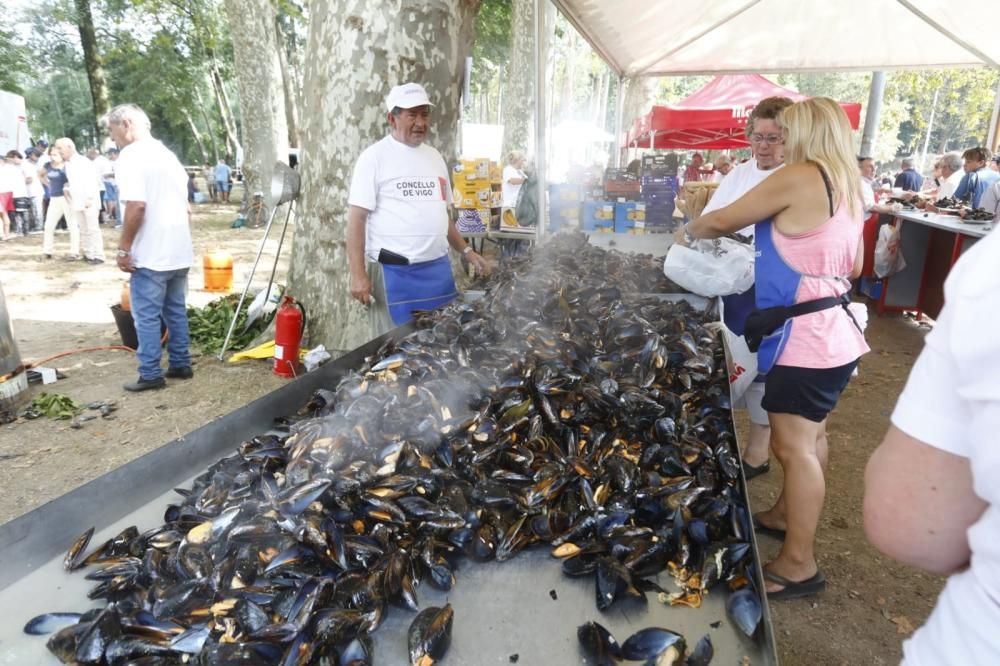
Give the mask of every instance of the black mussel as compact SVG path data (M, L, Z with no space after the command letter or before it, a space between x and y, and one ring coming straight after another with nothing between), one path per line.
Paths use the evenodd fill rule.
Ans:
M463 545L463 549L467 556L476 561L488 561L493 559L496 551L496 537L493 527L487 523L483 523L476 530L472 532L471 538Z
M133 540L140 536L137 527L130 526L105 543L89 555L83 561L83 565L91 565L111 561L126 556L130 554L130 545Z
M354 639L341 650L339 657L341 666L372 666L373 662L374 648L371 639L366 636L359 636Z
M159 618L170 618L182 616L204 604L206 599L211 598L211 591L206 582L198 580L187 580L164 589L154 603L152 610L155 616Z
M759 598L750 585L729 594L726 603L727 613L745 635L752 637L756 630L762 617L762 606Z
M668 629L656 627L650 627L638 631L628 638L622 645L622 655L624 659L633 661L652 660L658 666L668 666L679 662L685 651L685 641L683 636Z
M276 497L277 508L284 513L291 515L296 515L302 513L310 503L316 501L330 486L333 480L320 477L311 480L303 484L280 491Z
M532 542L530 530L526 526L528 514L522 514L520 518L511 524L504 532L497 543L495 555L497 561L505 561L509 559Z
M724 576L725 570L725 558L727 551L727 545L717 545L709 547L705 552L704 558L700 572L700 589L707 590L714 586Z
M433 503L419 496L403 496L396 501L402 509L413 518L432 527L440 529L454 529L462 526L465 521L460 515L446 508Z
M109 645L121 636L122 625L120 616L114 608L108 608L100 613L87 627L86 631L79 637L75 653L75 660L81 664L98 664L103 660L105 652Z
M139 658L160 658L168 663L180 661L180 654L174 650L168 645L145 638L122 636L110 642L105 651L104 658L109 664L119 664L130 663Z
M64 558L63 563L64 568L68 571L76 570L82 566L86 549L95 531L95 527L90 527L76 539L67 552Z
M201 624L190 627L172 639L170 643L170 647L174 652L188 654L196 654L201 652L204 647L206 642L210 635L210 631L207 625Z
M588 663L593 659L594 666L612 666L623 658L621 647L613 635L599 623L591 621L579 626L577 630L577 637L588 658Z
M408 645L410 661L412 666L430 666L443 657L449 648L450 644L454 612L450 604L446 604L443 608L439 607L429 607L420 612L413 620L408 631Z
M81 623L69 625L59 630L50 637L46 644L47 649L63 663L70 663L74 661L77 648L83 636L90 630L91 622L81 622Z
M317 639L325 643L341 643L349 640L364 631L368 630L371 619L370 615L359 610L349 609L325 609L316 613L314 633Z
M581 552L578 554L564 559L561 566L563 574L569 577L581 577L589 575L595 572L597 568L597 563L599 555L595 553Z
M245 634L253 634L259 631L270 623L271 619L268 613L256 603L246 599L242 599L237 602L235 609L235 617L238 626Z
M37 616L28 621L24 627L24 633L32 635L47 635L62 630L63 628L75 625L80 622L82 617L81 613L61 612L48 613Z
M605 556L598 559L595 589L595 596L597 608L603 611L610 607L619 597L626 596L644 598L644 593L636 588L633 582L631 573L618 561L610 557Z
M709 666L714 656L714 648L709 634L705 634L699 641L692 652L688 656L684 666Z

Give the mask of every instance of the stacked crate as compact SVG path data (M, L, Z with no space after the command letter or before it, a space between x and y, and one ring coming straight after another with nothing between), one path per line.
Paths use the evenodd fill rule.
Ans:
M458 215L456 225L459 233L485 233L491 224L492 210L496 210L498 217L501 203L501 168L499 164L486 159L470 159L459 161L452 170L453 203Z
M678 175L678 160L675 154L657 155L645 155L642 160L641 173L641 197L645 204L646 229L670 229L674 226L673 217L675 202L679 186Z
M581 186L574 184L554 184L549 186L549 231L554 232L564 227L573 228L580 228L581 202L583 198Z

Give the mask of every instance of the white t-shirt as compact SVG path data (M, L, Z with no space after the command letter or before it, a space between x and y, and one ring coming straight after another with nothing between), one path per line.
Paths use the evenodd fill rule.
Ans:
M863 176L861 176L861 192L864 212L868 213L876 204L875 189L875 185L874 181Z
M23 174L19 167L0 158L0 193L11 192L13 197L17 198L26 196L25 192L26 188Z
M757 167L756 159L751 159L743 163L736 165L721 182L703 210L702 215L726 207L741 197L783 166L779 165L769 170L763 170ZM754 225L750 225L739 232L743 235L754 236Z
M957 189L965 173L962 169L953 173L942 182L938 189L937 199L938 198L952 197Z
M68 179L64 190L70 193L71 204L73 211L83 211L88 199L93 206L100 206L100 191L98 187L99 179L93 162L83 155L76 153L66 162L64 168Z
M133 202L145 202L144 219L130 249L134 266L159 271L178 270L193 265L193 251L188 217L187 184L188 178L185 170L175 155L158 140L150 137L133 142L121 150L116 166L120 200L125 203L126 217Z
M25 179L31 179L31 182L27 184L27 196L34 197L43 197L44 191L38 172L38 164L27 159L23 159L21 164L21 168Z
M502 175L502 206L507 207L512 207L516 206L519 193L524 183L513 184L508 181L513 178L525 178L524 172L512 165L506 165L503 170Z
M726 178L726 174L724 174L720 171L716 170L711 174L710 182L720 183Z
M951 576L929 620L903 646L905 663L909 666L948 664L1000 664L1000 483L996 482L1000 463L1000 446L996 446L1000 423L1000 339L994 333L1000 325L1000 236L992 234L977 242L954 267L945 283L945 306L932 331L927 335L924 349L917 360L891 417L895 427L930 446L969 459L975 492L989 506L967 533L972 555L970 569Z
M382 248L406 257L414 264L438 259L448 253L448 204L451 199L447 167L439 152L426 143L414 148L387 136L361 153L355 166L348 200L349 204L369 211L366 227L366 257L375 262Z

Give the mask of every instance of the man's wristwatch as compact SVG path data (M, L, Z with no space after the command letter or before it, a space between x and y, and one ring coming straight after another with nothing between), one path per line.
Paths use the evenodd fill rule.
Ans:
M467 245L462 251L462 255L467 255L474 250L472 249L471 245Z
M130 256L130 251L125 250L121 249L118 249L117 254L117 258L122 258Z
M695 239L690 233L686 225L683 231L683 237L686 244L690 245Z

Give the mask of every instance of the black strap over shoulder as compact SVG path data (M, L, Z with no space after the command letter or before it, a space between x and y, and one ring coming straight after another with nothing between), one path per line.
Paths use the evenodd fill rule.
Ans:
M752 310L745 321L744 334L749 350L756 352L764 338L782 326L789 319L838 306L842 306L860 332L861 328L848 306L851 300L846 292L840 296L816 299L789 306L781 306Z
M835 211L833 203L833 188L828 176L823 168L817 164L817 167L823 180L828 199L828 204L830 217L833 217Z

